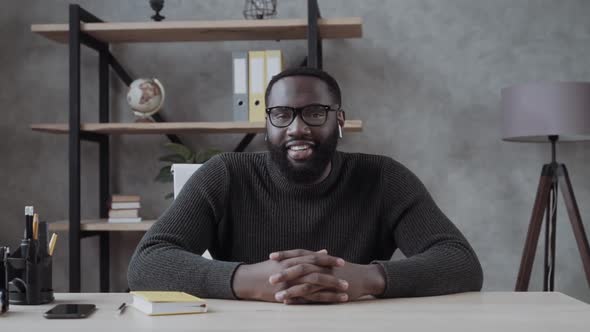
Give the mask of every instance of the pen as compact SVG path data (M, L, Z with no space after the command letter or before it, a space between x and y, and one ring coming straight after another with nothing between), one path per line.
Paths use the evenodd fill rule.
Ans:
M53 254L55 247L58 236L56 233L53 233L49 243L49 252L48 252L50 256L53 256Z
M20 247L21 255L23 259L27 260L29 259L30 249L29 251L30 245L30 240L28 239L22 239L21 242Z
M26 206L25 209L25 238L27 239L31 239L32 237L32 224L33 220L34 208L33 206Z
M118 309L118 313L119 315L123 314L124 310L125 312L126 307L126 303L124 302L118 307L117 311Z
M38 213L34 213L33 215L32 230L32 236L33 240L31 244L31 248L34 262L37 262L38 256L38 249L39 251L38 245L38 241L39 217Z
M47 223L42 221L40 221L38 225L38 252L40 257L45 258L48 254L48 240L47 227Z
M7 270L8 268L7 263L7 259L9 252L9 247L0 247L0 314L4 313L9 310L9 304L8 289Z
M33 238L34 240L38 240L39 219L39 217L38 213L34 213L33 218L33 225L32 230L33 228Z

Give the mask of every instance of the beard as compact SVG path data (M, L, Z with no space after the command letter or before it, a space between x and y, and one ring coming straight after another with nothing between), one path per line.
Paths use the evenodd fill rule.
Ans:
M287 141L278 145L273 144L269 139L267 142L267 147L270 153L271 160L277 165L281 173L289 180L293 182L307 184L315 182L321 177L331 161L336 149L338 141L338 131L336 127L335 130L322 142L309 138L291 138ZM314 146L310 147L313 151L311 158L303 162L296 162L288 158L288 152L287 143L292 140L298 140L300 139L310 140L314 142Z

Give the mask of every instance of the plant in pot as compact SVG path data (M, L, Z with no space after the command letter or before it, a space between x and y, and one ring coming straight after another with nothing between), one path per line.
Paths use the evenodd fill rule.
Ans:
M163 156L158 159L159 161L167 163L167 165L162 167L154 180L157 182L165 183L169 183L173 181L173 175L171 170L172 164L178 163L201 164L205 162L214 156L222 152L221 150L211 148L195 152L184 145L170 142L165 144L165 148L169 150L170 153ZM173 193L169 193L165 195L165 199L169 199L173 197Z

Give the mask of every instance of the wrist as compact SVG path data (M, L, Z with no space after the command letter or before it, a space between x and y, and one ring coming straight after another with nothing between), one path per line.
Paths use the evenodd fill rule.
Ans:
M386 278L385 273L382 267L378 264L366 264L367 271L366 276L367 274L367 279L365 285L365 295L380 296L385 290L386 282Z
M238 299L243 300L250 300L255 298L255 295L251 287L253 285L252 278L252 272L250 268L252 266L245 264L241 264L235 271L232 284L232 288L235 295Z

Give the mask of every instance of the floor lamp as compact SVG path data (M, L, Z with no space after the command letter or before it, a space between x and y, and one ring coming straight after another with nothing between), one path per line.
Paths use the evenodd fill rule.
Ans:
M543 217L545 217L545 241L543 279L543 291L554 291L557 200L558 188L561 191L580 254L586 278L590 287L590 249L570 179L565 165L556 161L556 142L590 140L590 83L580 82L544 82L512 86L502 90L503 128L503 139L507 141L522 142L549 142L551 146L551 162L543 166L526 238L515 289L517 291L527 291L540 232L543 225Z

